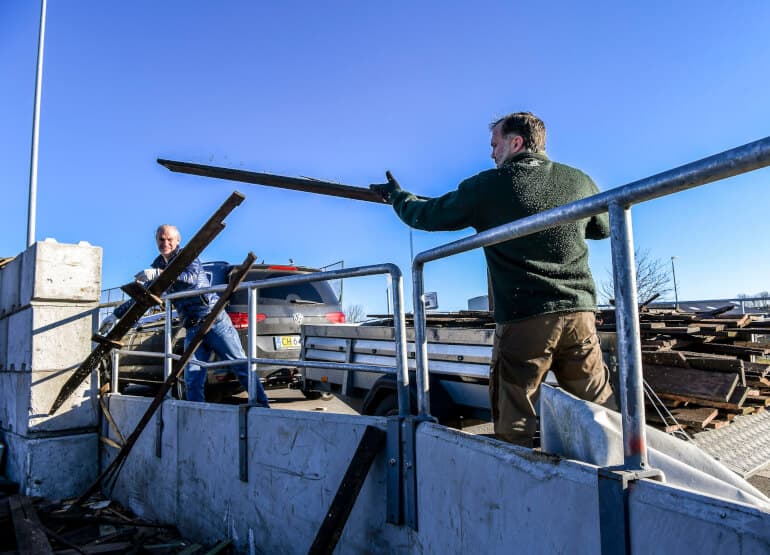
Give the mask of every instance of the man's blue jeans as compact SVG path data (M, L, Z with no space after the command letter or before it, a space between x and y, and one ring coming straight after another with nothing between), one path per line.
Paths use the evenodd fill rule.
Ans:
M185 369L184 377L186 386L186 399L192 401L205 401L204 388L207 377L207 371L195 362L196 360L208 362L212 353L215 353L219 360L233 360L246 358L238 333L226 313L221 313L217 318L198 349L194 352L194 357ZM233 372L242 386L248 390L248 364L244 361L243 363L227 367L227 370ZM258 377L257 379L256 402L265 407L269 406L267 395ZM185 345L185 351L200 327L200 323L186 328Z

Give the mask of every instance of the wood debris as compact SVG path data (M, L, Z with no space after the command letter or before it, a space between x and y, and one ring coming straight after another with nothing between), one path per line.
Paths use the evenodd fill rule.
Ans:
M725 315L727 306L705 313L694 313L646 308L640 311L640 331L642 342L643 373L646 382L665 406L648 406L647 415L648 424L667 431L680 430L695 432L727 426L735 416L762 412L770 403L770 322L748 314L736 317ZM597 328L601 331L615 331L615 311L606 309L597 316Z
M162 555L184 553L188 555L233 552L229 540L223 541L215 545L204 546L182 538L174 526L149 522L136 517L113 501L96 497L78 508L64 502L53 502L12 493L0 493L0 555L7 555L19 553L34 553L63 555L92 554L132 554L149 553Z

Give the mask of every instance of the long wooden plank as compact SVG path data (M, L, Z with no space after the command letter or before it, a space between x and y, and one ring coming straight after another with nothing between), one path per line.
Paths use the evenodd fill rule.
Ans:
M224 308L232 294L243 281L257 258L255 254L250 252L242 264L233 270L228 286L225 291L221 293L219 299L201 324L198 331L193 337L189 345L179 359L174 361L171 374L157 391L155 396L134 430L127 438L121 449L113 460L96 480L72 503L72 508L77 507L89 498L100 486L102 480L117 470L131 451L136 442L156 411L162 404L166 396L183 372L185 367L203 341L204 337L210 330L218 316Z
M705 371L701 370L660 366L645 364L643 368L644 378L656 393L660 394L665 393L711 400L722 402L727 402L738 383L740 377L736 374Z
M334 551L349 516L371 466L385 444L386 432L368 424L365 430L330 507L309 551L309 555L331 555Z
M175 172L242 182L253 184L338 197L382 204L384 202L381 196L368 188L348 185L314 179L292 177L199 164L163 159L157 159L158 163ZM423 199L426 197L417 197Z
M14 495L9 498L9 504L16 537L17 549L19 553L41 554L39 555L53 554L53 550L49 542L46 534L29 497L17 495Z
M720 408L736 412L742 414L747 414L756 410L752 407L744 407L743 404L746 399L748 389L740 386L737 386L728 402L715 401L711 399L705 399L692 396L663 393L657 394L663 399L704 405L706 406Z
M208 245L225 227L223 220L233 209L242 203L245 198L241 193L233 192L228 198L181 250L168 266L147 288L148 298L161 296L174 282L181 272L185 270L203 251ZM112 349L112 344L120 341L152 305L148 299L144 302L135 302L92 352L67 380L60 390L49 411L49 415L53 415L78 387L98 366L102 359L107 356Z

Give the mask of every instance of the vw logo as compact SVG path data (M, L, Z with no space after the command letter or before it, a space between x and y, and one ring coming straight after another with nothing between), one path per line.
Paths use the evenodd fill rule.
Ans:
M292 314L293 321L298 325L301 325L304 319L304 317L302 313L301 313L296 312Z

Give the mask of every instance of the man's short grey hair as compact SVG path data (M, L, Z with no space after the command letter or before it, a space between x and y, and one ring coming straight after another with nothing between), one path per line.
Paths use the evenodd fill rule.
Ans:
M173 225L169 224L161 224L156 230L155 235L156 241L164 230L168 230L175 234L177 238L181 241L181 235L177 227Z
M544 123L536 116L530 112L516 112L496 119L490 123L489 128L492 131L497 125L501 126L501 136L506 137L512 135L516 135L521 136L524 141L524 148L530 152L539 153L545 152L546 132Z

